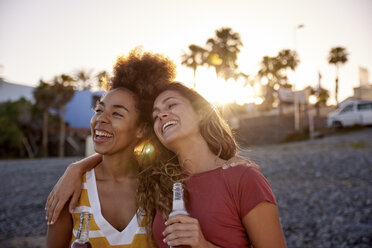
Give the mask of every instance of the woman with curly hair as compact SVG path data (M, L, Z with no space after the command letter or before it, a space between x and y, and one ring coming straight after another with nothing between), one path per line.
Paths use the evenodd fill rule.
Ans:
M152 105L147 100L152 89L140 87L145 82L152 81L160 85L169 83L174 76L174 64L168 59L162 56L149 53L144 53L134 50L126 57L118 58L114 70L114 75L111 88L97 104L94 115L91 120L91 130L95 151L101 155L101 160L96 167L84 173L81 184L82 192L76 208L69 213L67 203L63 206L61 214L55 224L48 226L47 241L47 247L66 247L77 238L77 232L79 225L80 213L85 212L90 212L90 241L93 247L151 247L145 229L145 218L143 212L139 211L136 196L138 182L139 164L145 164L145 160L139 161L135 158L134 148L144 140L151 138L152 128L149 127L151 120L150 116Z

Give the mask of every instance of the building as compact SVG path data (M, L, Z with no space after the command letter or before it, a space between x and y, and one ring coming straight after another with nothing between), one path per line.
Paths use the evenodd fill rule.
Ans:
M0 102L12 101L16 101L23 97L28 100L32 102L35 102L33 96L33 91L34 87L17 84L7 82L0 78Z
M363 85L354 88L354 95L353 97L357 98L355 99L364 100L372 100L372 85L370 84L367 85Z
M79 91L75 91L74 97L67 103L66 108L66 113L65 120L71 130L71 128L84 129L90 129L90 120L94 113L93 109L96 103L104 93L103 91L97 92L92 92L88 90L81 90ZM33 93L34 87L19 84L9 83L0 78L0 102L12 101L16 101L23 97L31 102L35 103L35 98L34 100Z

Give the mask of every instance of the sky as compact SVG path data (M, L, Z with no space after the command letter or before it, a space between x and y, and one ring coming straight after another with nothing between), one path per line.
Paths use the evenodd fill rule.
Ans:
M372 0L366 0L227 0L138 0L134 1L122 0L0 0L0 76L10 82L33 86L37 85L40 79L51 80L54 76L64 73L72 73L80 69L99 71L104 70L111 71L117 56L128 53L133 48L141 46L144 51L167 54L177 65L177 80L191 86L193 82L193 71L181 65L181 55L193 43L204 47L208 38L214 37L216 30L226 26L240 34L243 45L238 58L239 71L253 75L257 74L262 56L274 56L282 49L296 49L301 61L295 73L290 74L290 78L295 84L296 89L302 89L308 85L318 86L318 71L322 76L322 87L330 90L332 98L334 91L335 68L327 63L327 56L332 47L341 46L346 48L349 54L349 61L340 68L340 86L339 99L341 100L353 94L353 87L359 86L358 66L362 66L372 73ZM254 89L243 90L229 81L229 87L217 80L213 69L202 68L197 71L197 89L211 101L224 98L243 99L254 98ZM305 26L300 29L294 28L301 24Z

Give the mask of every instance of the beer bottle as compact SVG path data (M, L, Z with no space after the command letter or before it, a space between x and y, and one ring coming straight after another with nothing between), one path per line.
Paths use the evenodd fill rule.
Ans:
M71 245L71 248L91 248L92 246L90 242L89 241L89 229L90 213L88 212L82 212L80 216L80 220L79 227L77 234L76 239Z
M176 215L181 214L185 215L189 215L190 214L186 211L185 207L183 195L183 187L181 183L177 182L173 184L173 199L172 210L170 214L169 213L169 218ZM171 245L170 248L173 248Z

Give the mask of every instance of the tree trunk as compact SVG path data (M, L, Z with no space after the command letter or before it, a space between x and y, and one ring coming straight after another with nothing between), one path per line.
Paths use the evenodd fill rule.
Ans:
M196 87L196 69L194 69L194 83L193 88L195 91Z
M22 139L22 141L25 147L28 154L29 158L34 158L34 154L32 150L32 148L29 142L28 141L27 137L24 136Z
M318 103L315 104L316 112L316 116L318 120L320 117L320 104Z
M59 157L64 157L64 153L65 135L65 115L66 107L64 104L62 107L61 105L60 112L61 116L59 117L61 118L60 123L60 130L59 147Z
M43 155L44 157L48 157L48 117L49 113L47 107L43 112L43 124L42 139Z

